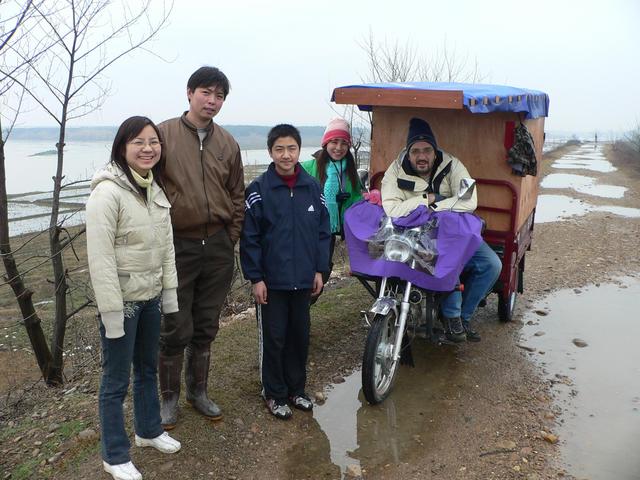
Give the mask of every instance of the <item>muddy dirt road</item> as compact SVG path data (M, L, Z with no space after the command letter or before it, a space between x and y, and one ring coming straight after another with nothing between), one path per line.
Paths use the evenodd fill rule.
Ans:
M640 337L639 323L630 321L639 302L626 304L621 298L627 291L637 299L640 255L640 161L621 149L585 144L564 148L546 156L541 173L549 181L541 191L533 248L526 256L525 294L518 298L516 321L505 325L498 321L495 295L477 314L481 343L436 349L416 340L413 350L415 368L402 367L393 395L378 407L367 406L361 393L359 368L365 333L356 314L370 303L365 290L350 278L336 278L313 310L308 391L327 396L310 415L296 411L292 420L284 423L269 415L260 400L257 366L257 333L252 312L234 317L221 331L214 348L211 392L225 413L224 421L212 426L181 402L180 424L173 432L183 443L183 451L173 456L132 448L132 458L146 479L407 479L544 479L573 478L638 480L640 469L624 446L633 448L640 437L640 385L633 340ZM98 364L87 373L56 391L38 385L30 390L0 427L0 478L107 479L100 466L97 413ZM620 369L598 371L615 349ZM3 359L6 363L31 361L20 351ZM607 390L614 390L619 401L606 410ZM616 471L605 458L616 453ZM617 343L621 335L629 341Z
M620 280L625 275L637 276L640 273L640 163L609 147L586 145L565 149L546 159L542 174L547 175L541 189L540 221L535 228L534 249L526 255L525 294L518 299L518 320L505 326L497 321L495 299L478 312L478 324L484 340L479 344L465 344L461 349L438 350L418 342L413 345L416 368L403 367L393 394L382 406L367 406L360 391L359 371L347 377L345 383L332 385L327 404L317 407L313 418L304 418L274 446L281 452L264 456L257 469L244 473L241 478L260 478L261 471L281 478L340 478L361 474L363 478L563 478L640 479L640 463L633 460L631 438L639 438L638 410L640 384L637 369L623 367L636 351L632 342L619 342L621 367L595 381L594 370L608 359L603 354L623 331L635 339L640 330L631 319L637 318L634 276ZM606 392L624 392L621 408L627 413L622 418L612 419L610 409L593 414L595 404L608 401ZM593 342L582 347L586 359L577 370L565 364L580 346L574 343L576 329ZM610 301L618 306L619 330L602 325L601 319L614 312L605 307ZM566 290L560 290L560 299L550 306L549 293L566 288L573 297L573 309L561 310L555 306L566 304ZM623 289L631 287L625 304L605 283L616 282ZM586 417L599 417L599 422L589 428L580 428ZM596 283L603 286L591 295L583 286ZM593 315L592 328L586 328L588 313L603 311ZM575 397L591 397L582 405L574 401ZM612 333L608 337L597 333L604 328Z

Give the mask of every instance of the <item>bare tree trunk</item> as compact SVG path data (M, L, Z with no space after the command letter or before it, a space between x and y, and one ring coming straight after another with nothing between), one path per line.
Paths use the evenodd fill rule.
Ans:
M0 251L7 275L7 281L14 293L40 370L47 384L54 385L62 383L62 378L51 374L50 369L52 357L41 325L41 321L35 310L32 298L33 292L25 287L22 277L19 272L11 249L8 222L8 207L6 187L4 140L0 137ZM0 132L1 130L1 119L0 121Z
M136 8L131 8L127 1L118 2L122 8L120 23L111 21L115 18L108 10L113 2L109 0L77 0L66 2L35 2L30 0L27 7L35 12L33 21L40 28L26 28L18 36L13 32L0 38L0 48L11 39L13 52L20 52L20 44L27 50L28 43L44 48L32 56L18 53L18 65L5 65L0 56L0 92L6 92L13 88L20 88L60 125L57 148L57 164L54 182L49 230L49 245L54 279L55 316L49 354L38 361L49 383L62 383L65 332L68 319L92 303L90 299L72 312L68 312L69 273L65 267L63 252L78 235L62 240L65 229L60 226L60 198L63 182L63 167L66 127L68 121L81 117L100 107L107 91L100 84L100 75L116 61L141 47L154 37L166 23L174 4L161 1L161 9L151 9L151 0L145 0ZM31 310L23 314L25 322L37 320L29 291L18 290L12 285L20 302L21 297L31 302ZM3 256L11 280L22 280L11 255ZM106 46L120 43L125 37L126 41L108 57ZM6 191L3 205L4 225L8 225ZM0 239L10 255L7 228L6 235ZM144 26L140 34L136 34L133 27L139 24ZM46 342L42 339L31 340L34 345L42 343L46 348ZM105 24L111 24L112 29L103 29ZM21 78L24 69L30 74ZM60 70L51 67L60 63ZM24 20L21 16L18 25Z
M353 142L352 146L355 163L357 169L360 168L360 160L359 151L362 144L361 141L355 141L357 142Z
M49 234L55 291L55 315L53 332L51 342L52 355L53 359L51 369L54 374L62 378L64 365L63 360L64 342L67 320L67 294L68 290L67 275L64 264L62 245L60 239L61 229L58 225L59 216L60 198L63 176L63 165L66 128L67 106L66 102L63 106L58 144L56 144L57 152L57 165L56 174L53 179L54 184ZM70 80L73 73L72 67L69 72ZM71 79L67 87L71 87Z

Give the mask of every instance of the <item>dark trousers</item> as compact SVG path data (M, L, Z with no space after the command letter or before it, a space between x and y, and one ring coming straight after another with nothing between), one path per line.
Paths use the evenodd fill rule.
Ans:
M306 366L308 354L310 323L309 305L310 289L287 291L269 289L267 293L267 305L260 305L256 307L259 335L259 356L260 372L264 397L270 399L285 400L290 396L300 395L304 392L306 381Z
M330 277L334 265L333 261L333 257L334 253L336 240L339 235L338 233L333 233L331 236L329 248L329 268L328 272L324 272L322 275L323 279L323 285L326 285Z
M206 348L215 338L219 329L219 317L232 280L234 265L234 247L226 231L222 229L204 241L175 237L174 241L176 264L178 276L178 294L179 312L165 315L163 319L160 345L162 353L168 356L176 355L183 351L187 344L191 344L198 348Z
M316 302L322 294L324 290L324 287L327 283L331 275L334 265L333 261L333 257L334 253L336 240L339 235L338 233L331 234L329 249L329 268L327 272L322 273L323 286L319 294L315 297L311 297L310 301L311 305L315 304Z

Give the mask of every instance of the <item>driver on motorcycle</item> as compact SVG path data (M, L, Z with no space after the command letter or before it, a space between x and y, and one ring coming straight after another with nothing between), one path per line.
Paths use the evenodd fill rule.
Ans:
M406 146L385 173L381 188L382 205L386 214L392 217L399 217L407 215L420 205L425 205L436 211L449 210L455 206L454 211L463 212L473 212L478 204L475 190L469 199L458 199L457 195L461 178L470 178L467 169L456 157L438 149L436 139L428 123L420 118L411 118ZM442 301L440 306L446 331L446 337L453 342L461 342L465 340L477 342L481 339L479 333L471 328L470 320L478 305L491 290L500 273L502 266L501 260L484 240L472 257L465 265L463 272L465 279L463 293L458 290L452 292Z

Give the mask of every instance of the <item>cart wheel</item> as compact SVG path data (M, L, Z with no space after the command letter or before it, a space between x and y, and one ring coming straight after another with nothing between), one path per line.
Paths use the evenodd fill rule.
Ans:
M517 293L514 289L508 297L502 294L499 295L498 308L498 312L499 320L506 323L512 321L516 303Z
M498 307L498 312L499 320L506 323L512 321L517 298L517 293L523 293L523 285L524 263L525 258L524 255L517 266L513 276L515 282L511 291L510 295L506 296L503 293L499 294Z

